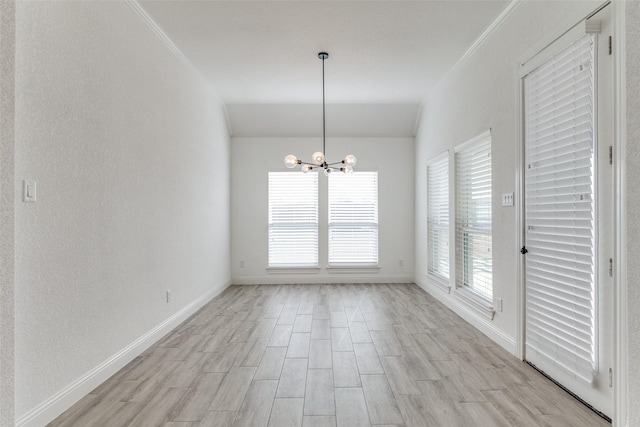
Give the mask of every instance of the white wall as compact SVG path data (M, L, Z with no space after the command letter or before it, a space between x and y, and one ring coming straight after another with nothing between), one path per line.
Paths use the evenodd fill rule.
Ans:
M515 352L517 295L517 267L519 259L516 236L516 207L501 207L501 193L517 191L516 153L518 140L518 78L516 66L518 59L535 45L557 31L560 25L569 21L576 23L596 7L599 2L574 2L570 1L552 2L526 2L521 2L511 14L468 59L446 77L426 102L416 143L416 282L442 301L459 312L510 351ZM493 279L494 297L503 298L503 312L497 312L493 321L466 311L453 294L447 294L427 283L426 163L433 157L487 130L491 129L492 136L493 252Z
M56 402L46 400L190 305L209 298L230 284L229 217L229 140L222 110L214 94L190 68L180 62L125 2L18 2L16 14L16 194L21 195L21 180L37 180L37 203L16 203L16 293L15 297L16 333L16 416L22 421ZM165 290L173 289L171 303L165 301Z
M626 168L627 178L626 187L628 196L627 201L627 243L628 247L627 258L628 267L627 274L628 353L628 370L627 375L629 391L627 402L629 413L629 419L628 426L636 426L640 425L640 360L640 285L640 236L640 175L640 72L640 6L640 2L630 1L626 3L626 51L627 107L627 143L626 147L627 161Z
M346 154L355 154L358 160L355 170L378 170L379 192L379 271L375 273L327 273L327 201L326 178L321 174L319 181L319 257L320 271L312 274L276 274L267 272L268 254L268 208L267 179L269 171L288 171L283 162L285 155L292 153L301 158L308 156L322 147L322 140L318 138L245 138L233 137L231 144L232 170L231 174L232 278L234 284L273 283L344 283L407 282L413 280L414 220L414 171L413 166L414 138L327 138L327 150L329 159L339 160ZM399 260L404 260L404 266L399 267ZM245 267L239 267L242 260Z
M13 426L14 414L14 256L14 224L15 214L14 191L14 123L14 84L15 72L14 68L15 40L15 4L11 1L2 1L0 5L0 379L0 426Z

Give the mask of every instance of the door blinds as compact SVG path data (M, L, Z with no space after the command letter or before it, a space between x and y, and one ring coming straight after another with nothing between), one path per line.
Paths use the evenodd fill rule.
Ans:
M350 175L342 174L333 174L329 176L328 185L329 215L329 251L328 260L330 265L377 265L378 261L378 176L377 172L354 172Z
M528 252L526 259L526 297L527 347L536 351L578 378L592 382L595 368L594 203L594 60L593 36L586 35L524 77L525 105L525 127L526 245Z
M493 297L492 280L492 213L491 204L492 200L491 149L491 138L488 134L473 140L457 150L455 156L456 176L456 282L458 287L464 287L472 291L482 298L491 302Z
M427 191L428 241L428 272L443 279L449 280L449 182L448 169L449 157L446 155L427 166Z
M317 172L304 173L300 172L270 172L268 185L269 207L269 267L304 266L318 266L318 176Z

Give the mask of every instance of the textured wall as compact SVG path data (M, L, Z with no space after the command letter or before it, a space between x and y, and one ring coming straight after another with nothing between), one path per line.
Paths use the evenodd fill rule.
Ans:
M326 178L321 173L319 180L319 273L304 275L269 274L266 269L268 261L268 206L267 177L269 171L287 171L283 163L284 156L292 152L300 158L308 157L322 145L321 138L233 138L232 139L232 277L234 283L272 283L309 282L313 283L358 282L412 282L414 253L413 164L414 138L331 138L327 140L328 157L338 160L350 152L358 158L356 170L378 170L379 192L379 272L359 274L327 273L327 201ZM240 261L244 261L244 267L240 268ZM398 265L402 259L404 266Z
M17 203L16 220L16 415L20 417L197 299L229 284L229 140L221 107L205 83L169 51L125 2L86 2L18 2L16 16L16 190L24 178L37 181L37 203ZM173 289L171 303L165 302L166 289Z
M628 394L629 426L640 426L640 420L640 357L640 290L640 218L640 152L640 2L630 0L626 5L626 42L627 96L627 143L626 147L627 161L626 169L627 173L627 234L628 252L627 257L628 267L627 272L628 338Z
M577 22L596 6L598 2L563 2L521 2L512 13L465 63L446 78L428 100L424 109L416 145L416 282L425 286L427 270L426 162L435 156L489 129L492 133L493 253L493 279L494 297L503 298L503 312L496 314L492 324L515 344L517 319L516 289L518 281L516 267L519 261L516 226L516 208L501 206L501 193L516 191L518 124L518 86L517 63L519 58L573 16ZM454 296L434 289L435 296L456 305Z
M14 194L14 78L15 28L15 5L13 1L1 1L0 6L0 379L0 426L12 426L14 422L14 217L15 213Z

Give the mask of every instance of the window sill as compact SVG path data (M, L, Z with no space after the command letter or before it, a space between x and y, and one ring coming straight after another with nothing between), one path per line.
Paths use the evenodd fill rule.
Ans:
M315 266L299 266L301 267L293 266L279 266L277 267L267 267L266 270L268 274L318 274L320 271L320 267Z
M460 300L462 302L477 313L486 317L493 321L495 313L493 306L486 298L480 296L474 292L469 290L462 287L457 287L455 290L455 294Z
M432 273L428 273L427 276L428 283L429 283L434 286L447 293L449 295L451 291L451 287L448 280L438 275Z
M332 265L327 267L327 273L336 273L359 274L363 273L368 274L374 274L379 272L380 268L378 265Z

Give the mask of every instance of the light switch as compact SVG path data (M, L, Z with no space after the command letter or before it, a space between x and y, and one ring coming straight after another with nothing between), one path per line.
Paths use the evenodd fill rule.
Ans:
M35 181L31 181L23 180L23 201L26 202L36 202L36 183Z
M513 206L514 204L514 193L503 193L502 196L502 206Z

